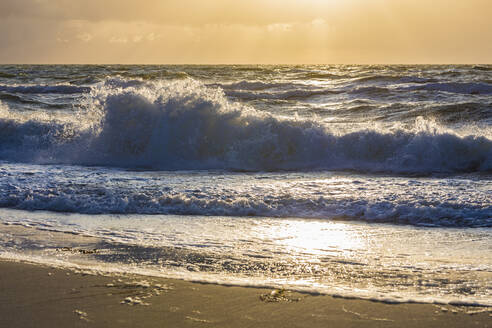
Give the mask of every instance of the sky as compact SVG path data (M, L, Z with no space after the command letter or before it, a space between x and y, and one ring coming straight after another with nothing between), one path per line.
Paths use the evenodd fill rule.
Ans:
M63 64L312 64L429 64L492 63L492 1L488 0L139 0L0 0L0 63Z

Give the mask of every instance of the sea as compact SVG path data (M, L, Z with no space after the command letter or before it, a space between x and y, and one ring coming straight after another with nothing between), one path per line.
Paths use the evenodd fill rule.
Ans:
M0 65L0 258L68 267L132 273L230 285L284 288L318 294L400 303L411 302L492 306L492 65L229 65L221 66L175 65Z

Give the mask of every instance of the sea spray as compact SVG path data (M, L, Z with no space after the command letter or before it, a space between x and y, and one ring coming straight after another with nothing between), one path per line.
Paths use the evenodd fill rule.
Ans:
M80 110L71 121L41 120L35 116L22 120L3 110L0 120L2 135L0 153L1 159L39 163L61 163L129 167L146 167L154 169L217 169L259 171L298 170L351 170L364 172L422 173L490 172L492 165L492 142L489 138L470 135L462 136L435 128L421 129L422 119L411 129L378 130L368 129L342 133L329 125L305 119L284 119L228 100L221 89L208 87L191 79L169 82L151 82L139 80L124 80L113 78L96 85L85 99Z

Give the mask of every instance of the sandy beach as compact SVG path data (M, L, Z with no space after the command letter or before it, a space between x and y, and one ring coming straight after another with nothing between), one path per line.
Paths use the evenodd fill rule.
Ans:
M363 300L335 298L329 296L305 294L258 288L233 287L176 280L131 275L121 276L88 273L83 271L61 269L32 264L6 261L0 261L0 327L7 327L363 327L490 327L492 323L490 309L428 304L388 304Z

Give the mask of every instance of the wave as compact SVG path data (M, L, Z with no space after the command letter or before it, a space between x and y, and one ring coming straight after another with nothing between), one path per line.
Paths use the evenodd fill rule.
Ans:
M26 99L20 96L14 94L4 93L0 93L0 100L4 100L4 101L20 103L25 104L39 104L40 102L34 100L28 99Z
M25 105L33 105L37 109L42 108L57 109L70 108L70 104L66 103L51 103L45 102L35 99L26 98L15 94L3 93L0 92L0 99L10 104L15 103ZM26 108L29 109L29 107Z
M238 91L226 90L225 93L228 96L244 100L266 99L285 100L298 100L305 99L317 96L329 95L338 94L343 91L328 89L323 89L305 90L295 89L293 90L277 92L266 92L244 91Z
M323 72L306 72L303 74L301 74L295 78L299 80L321 79L325 79L330 80L335 79L333 80L348 78L350 77L347 75L343 75L331 73Z
M68 85L34 85L12 86L0 85L0 91L11 93L36 94L66 94L85 93L90 92L91 88L87 87Z
M492 71L492 66L488 65L487 66L483 65L476 65L472 67L474 70L485 71Z
M178 71L169 71L165 70L153 71L146 71L144 70L140 72L131 71L125 72L121 72L118 74L125 78L139 78L145 80L171 79L186 79L191 77L186 72Z
M272 82L254 81L247 81L243 80L238 82L230 83L219 83L208 86L213 87L220 87L223 89L227 89L250 90L261 90L286 87L291 88L297 85L292 83L287 82L281 83Z
M17 76L14 74L4 72L0 72L0 78L13 78Z
M306 170L352 170L360 172L384 172L398 174L415 174L485 172L492 172L492 141L486 137L473 135L462 136L421 121L412 129L396 128L392 130L365 129L344 134L330 126L312 120L294 119L283 119L228 100L222 90L209 88L198 82L191 80L134 84L126 80L112 79L95 86L87 97L82 112L75 114L71 122L45 121L27 117L14 119L9 111L0 113L0 159L12 161L129 167L169 170L221 169L247 171Z
M293 193L252 195L248 193L241 195L232 190L224 190L219 194L199 189L180 191L167 187L155 190L147 186L140 190L138 186L129 186L119 185L107 186L92 182L80 184L70 182L58 183L55 187L49 185L39 185L34 180L32 184L20 185L9 183L1 185L4 192L0 197L0 207L27 210L46 210L56 212L68 212L90 214L165 214L211 216L254 217L310 218L349 221L363 221L375 223L409 224L419 226L450 227L492 227L492 206L473 204L458 204L452 201L430 200L415 200L381 201L358 198L343 198L324 196L315 197L311 194L297 196Z
M485 95L492 94L492 84L486 83L459 82L450 82L446 83L442 82L443 83L429 83L421 86L409 87L405 89L410 90L418 90L439 91L453 93L464 94L468 94Z
M354 79L353 82L383 82L406 83L423 83L436 82L436 79L416 77L417 76L409 76L387 75L372 75L370 76L362 77Z
M206 70L216 70L217 68L221 69L222 68L232 68L233 71L244 72L259 72L264 73L264 72L268 74L273 73L276 71L276 67L271 65L231 65L233 66L226 65L222 66L222 65L217 66L213 65L209 66L208 65L206 66L202 66L199 68Z
M355 95L387 95L391 93L392 91L391 89L384 87L369 86L367 87L356 87L356 88L349 91L350 94Z
M492 103L468 102L463 103L445 104L438 104L424 108L423 110L419 111L418 115L421 116L427 115L439 118L441 122L461 123L469 121L470 122L484 122L488 120L492 121L492 111L489 109L492 108Z

